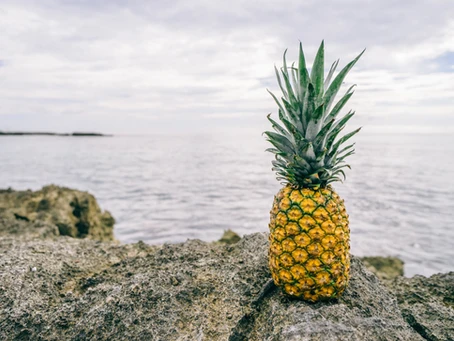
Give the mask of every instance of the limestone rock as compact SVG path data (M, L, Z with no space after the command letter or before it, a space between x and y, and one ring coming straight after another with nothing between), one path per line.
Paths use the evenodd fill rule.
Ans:
M89 238L104 241L113 241L113 233L114 219L107 210L102 212L94 197L88 193L52 185L45 187L38 191L26 191L0 190L0 234L9 233L17 227L16 234L38 233L34 227L45 225L56 226L59 231L53 234L82 238ZM52 235L53 232L46 231L45 235Z
M119 246L112 243L101 243L86 239L60 237L56 240L50 239L19 240L13 236L0 236L0 340L65 340L252 340L369 340L424 340L404 320L395 298L357 258L352 258L352 278L348 288L339 301L313 304L289 299L269 281L270 277L267 262L267 235L258 233L244 236L237 244L206 243L198 240L173 245L149 246L142 243Z
M454 340L454 272L450 272L445 274L437 274L428 278L423 276L415 276L411 278L398 277L392 282L388 283L397 297L399 305L407 322L427 340L436 341L450 341Z
M225 231L224 232L224 233L220 240L217 242L228 244L234 244L238 242L241 238L238 234L233 231L229 229Z
M394 279L399 276L404 276L404 263L401 259L394 257L362 257L361 260L368 269L372 272L380 279L385 281Z
M415 276L411 278L407 278L403 277L403 263L400 259L392 257L363 257L361 259L368 269L375 273L380 279L384 285L388 287L397 298L399 306L405 319L409 324L414 329L427 340L436 341L447 340L454 340L454 272L434 275L428 278L421 276Z

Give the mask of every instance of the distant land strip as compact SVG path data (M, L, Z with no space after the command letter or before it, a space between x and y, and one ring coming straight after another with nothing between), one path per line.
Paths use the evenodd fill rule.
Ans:
M76 137L87 136L101 137L110 136L114 136L110 134L106 134L87 132L83 132L63 133L41 132L8 132L0 131L0 136L6 136L4 135L11 136L72 136Z

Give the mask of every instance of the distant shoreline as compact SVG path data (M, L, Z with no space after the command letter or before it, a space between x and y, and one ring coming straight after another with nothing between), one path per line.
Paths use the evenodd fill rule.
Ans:
M88 136L97 137L101 137L114 136L110 134L106 134L87 132L83 132L63 133L41 132L6 132L0 131L0 136L54 136L58 136L81 137Z

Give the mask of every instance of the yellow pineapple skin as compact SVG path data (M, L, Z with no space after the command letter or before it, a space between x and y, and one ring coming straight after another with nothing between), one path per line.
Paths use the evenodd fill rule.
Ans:
M272 209L270 213L269 258L269 265L274 283L282 289L288 295L313 302L337 298L342 294L348 284L350 265L350 236L348 215L344 206L344 202L334 191L331 186L315 190L307 188L301 189L293 188L289 185L280 190L275 197Z

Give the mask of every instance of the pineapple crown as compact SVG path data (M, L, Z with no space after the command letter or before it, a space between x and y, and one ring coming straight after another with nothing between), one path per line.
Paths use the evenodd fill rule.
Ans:
M275 154L275 158L272 162L272 170L276 172L278 180L296 187L316 189L327 185L332 182L345 180L344 167L351 168L344 162L346 158L354 153L354 143L345 147L341 146L362 128L355 130L337 139L339 134L353 115L355 111L350 111L340 119L336 119L339 113L353 94L355 85L351 86L339 101L333 106L334 100L340 88L345 77L361 56L365 50L343 68L331 82L339 60L333 63L325 80L324 75L324 41L322 41L315 58L310 74L307 68L301 42L299 48L298 68L293 63L289 68L286 61L286 49L283 56L283 67L279 70L275 67L276 76L283 96L280 100L268 90L278 106L278 115L282 125L271 118L271 113L267 117L276 132L264 132L268 141L275 147L265 150Z

